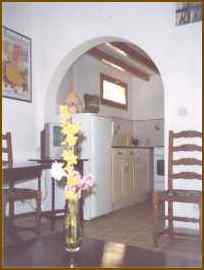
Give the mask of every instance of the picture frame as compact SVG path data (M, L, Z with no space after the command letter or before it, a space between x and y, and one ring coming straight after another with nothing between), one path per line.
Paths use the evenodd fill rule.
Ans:
M2 63L3 67L3 97L32 103L32 81L31 60L31 52L32 40L28 37L17 32L3 25L3 59Z
M184 25L185 24L197 22L202 20L202 3L200 2L179 2L181 3L176 3L176 26Z
M96 95L84 94L85 110L85 112L97 113L99 112L99 108L100 102L99 96Z

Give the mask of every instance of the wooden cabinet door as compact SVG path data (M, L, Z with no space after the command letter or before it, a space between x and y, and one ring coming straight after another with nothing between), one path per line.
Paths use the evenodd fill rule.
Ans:
M134 199L137 187L137 178L136 174L135 161L135 157L133 156L132 155L129 159L129 179L130 185L129 183L130 196Z
M122 199L124 203L124 205L127 205L128 203L129 197L131 190L131 180L129 170L130 170L129 165L129 160L127 156L121 161L120 165L121 167L121 173L122 191Z
M135 188L135 192L137 197L142 199L148 192L150 188L149 183L150 178L149 175L149 150L147 149L135 149L134 152L134 170L133 185Z
M125 195L127 193L126 190L127 189L125 181L127 172L127 158L124 152L120 151L113 153L112 158L112 199L113 207L114 209L118 209L121 207L122 207Z
M150 149L133 149L129 150L125 149L114 149L112 156L112 201L114 210L121 208L136 202L143 201L150 190Z
M143 191L146 195L150 190L150 151L151 150L147 149L142 150L144 151L142 157L143 168L144 172L144 176L142 180L143 182Z

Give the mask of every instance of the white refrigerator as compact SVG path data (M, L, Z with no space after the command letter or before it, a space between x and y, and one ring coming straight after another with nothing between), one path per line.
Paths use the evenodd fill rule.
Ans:
M112 211L112 207L111 188L112 188L111 181L111 157L112 135L112 120L102 117L96 115L91 113L80 113L73 115L73 122L80 124L80 129L83 134L85 138L81 144L80 158L89 160L84 162L84 175L90 174L93 175L95 181L95 185L91 194L85 198L84 205L84 219L89 220L102 215L110 213Z

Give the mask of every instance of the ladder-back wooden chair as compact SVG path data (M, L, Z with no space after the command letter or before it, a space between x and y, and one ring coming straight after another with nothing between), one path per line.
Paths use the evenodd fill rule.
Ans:
M4 211L6 212L6 205L7 201L9 203L8 224L12 229L14 231L20 230L29 229L33 230L33 228L17 226L14 226L14 220L16 216L15 213L15 202L17 201L21 201L34 199L36 203L36 209L35 213L36 223L34 230L38 233L40 232L41 207L41 193L39 190L23 188L19 188L15 187L15 183L14 183L13 179L8 179L8 183L4 183L3 192ZM7 167L12 170L13 164L13 160L12 145L11 134L12 133L8 132L6 134L2 135L2 160L3 168ZM4 218L6 218L6 213L4 213Z
M202 170L202 160L196 157L192 152L197 151L201 156L202 146L194 143L185 143L186 139L191 141L202 137L202 133L194 130L190 130L188 131L175 132L171 131L169 133L169 139L168 172L168 190L155 192L153 194L154 227L154 232L153 237L155 246L158 246L158 240L160 235L166 233L172 237L175 235L187 235L184 233L179 233L175 231L174 225L174 221L189 222L195 223L199 223L199 235L201 240L202 228L202 192L198 190L176 189L175 185L175 181L184 180L193 182L191 181L202 181L202 174L194 171L195 165ZM199 205L199 218L186 217L176 216L174 215L173 202L188 203L193 203ZM165 202L169 203L168 204L168 213L161 212L161 207L165 207ZM163 225L167 219L168 221L168 227L161 230L161 220L164 221ZM185 153L185 157L180 157L175 159L175 155L180 155ZM175 143L176 139L182 139L182 144ZM182 171L177 172L179 167ZM189 158L189 152L192 155ZM187 169L187 167L191 170Z

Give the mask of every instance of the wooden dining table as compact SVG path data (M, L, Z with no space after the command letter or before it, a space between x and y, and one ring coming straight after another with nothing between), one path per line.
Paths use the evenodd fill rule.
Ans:
M21 181L34 178L40 178L41 176L42 171L44 168L44 166L43 165L36 162L30 161L24 161L20 162L15 162L12 167L7 166L3 166L3 176L4 184L12 184L11 182L15 183Z
M37 179L38 183L38 190L41 191L41 180L42 170L44 169L42 165L35 162L27 161L19 162L14 162L12 167L7 166L3 166L2 171L3 180L2 187L3 191L5 189L12 191L15 186L16 183L20 183L22 182L29 181L32 179ZM8 245L9 243L13 241L18 242L18 243L23 242L22 238L19 235L19 229L28 229L28 227L19 227L17 226L7 218L6 219L6 214L4 213L3 227L4 235L4 245ZM9 202L9 212L10 210L11 212L15 202L12 200L10 201ZM6 211L6 197L5 199L3 195L4 207L3 211Z
M60 159L31 159L24 161L18 162L14 162L12 167L4 166L3 169L3 185L4 185L11 189L15 186L16 183L26 182L31 180L36 179L38 183L37 188L41 193L41 186L42 178L42 174L43 170L50 169L54 161L56 161L64 163L64 160ZM57 217L57 213L63 213L65 209L55 209L55 188L56 182L52 177L51 180L51 210L41 212L43 216L49 219L51 223L51 229L54 230L55 228L55 222ZM75 167L76 171L77 169L83 176L83 162L86 160L79 159L78 163ZM83 220L83 202L81 199L81 217ZM11 207L11 204L8 206Z
M25 181L29 181L32 179L37 179L38 181L38 190L41 191L41 179L42 171L45 167L43 165L35 162L27 161L23 161L25 162L19 162L13 163L12 167L7 166L3 166L3 189L7 188L12 191L16 183L24 182Z
M191 257L173 253L167 253L160 251L133 246L102 240L93 239L84 237L82 241L80 250L73 255L65 250L64 240L65 238L63 232L55 233L40 237L34 241L30 241L23 245L15 246L9 248L5 248L4 252L3 265L7 267L24 267L28 268L35 267L93 267L129 267L127 266L136 267L201 267L201 258L193 258Z

